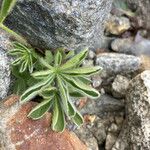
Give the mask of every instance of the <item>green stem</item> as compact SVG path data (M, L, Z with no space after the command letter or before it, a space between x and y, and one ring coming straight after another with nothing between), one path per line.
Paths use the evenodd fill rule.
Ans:
M1 28L10 34L19 42L27 46L30 46L25 39L16 33L12 30L7 27L1 23L0 24L0 28Z

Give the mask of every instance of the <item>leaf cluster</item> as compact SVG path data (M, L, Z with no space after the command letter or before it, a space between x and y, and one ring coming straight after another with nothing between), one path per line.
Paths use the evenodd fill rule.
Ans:
M20 102L23 103L27 102L38 96L42 97L41 102L27 115L34 120L40 119L46 112L52 109L53 113L52 122L52 129L55 131L62 132L65 128L66 124L65 117L66 116L71 120L78 126L79 126L83 123L83 119L81 115L74 105L72 101L71 102L71 97L81 97L86 96L95 99L100 96L99 92L93 88L89 85L91 81L89 79L90 76L100 72L101 67L97 66L93 67L80 67L84 59L86 58L88 51L87 49L82 51L76 55L71 51L66 55L63 49L57 49L53 55L51 51L46 51L43 57L36 54L33 49L29 49L26 47L18 43L15 43L14 49L10 51L10 55L14 55L18 58L11 64L16 68L20 68L18 70L21 75L23 80L23 76L27 76L29 80L30 85L28 89L24 91L20 98ZM18 80L18 86L22 85L22 82ZM20 80L20 78L18 74L16 77ZM16 75L17 70L14 74Z

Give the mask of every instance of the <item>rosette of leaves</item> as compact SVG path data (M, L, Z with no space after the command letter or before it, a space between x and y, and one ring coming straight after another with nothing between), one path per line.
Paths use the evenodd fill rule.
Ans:
M71 100L71 97L81 97L86 96L95 99L100 96L99 92L90 86L89 83L90 83L89 76L93 75L100 72L101 67L97 66L93 67L80 67L83 61L87 57L88 50L84 50L71 58L72 52L70 52L66 55L58 49L53 58L51 52L47 52L50 59L52 60L48 60L48 57L45 59L41 57L40 62L45 67L42 70L33 72L31 75L37 81L34 85L30 87L22 94L20 100L22 104L29 101L38 95L44 99L27 115L34 120L40 119L45 113L51 109L53 110L52 125L52 129L55 131L62 132L65 128L66 124L65 119L65 115L71 120L78 126L79 126L83 123L83 119L81 115L77 110Z

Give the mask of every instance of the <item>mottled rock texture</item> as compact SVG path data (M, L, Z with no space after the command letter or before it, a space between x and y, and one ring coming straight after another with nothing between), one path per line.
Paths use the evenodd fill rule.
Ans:
M9 65L10 63L10 59L7 54L7 50L8 50L10 45L10 41L8 36L4 31L0 30L0 100L4 98L4 96L5 98L7 94L9 89L10 83L10 69Z
M129 89L127 94L126 95L126 111L127 117L119 137L115 144L113 148L113 150L127 150L125 149L134 150L139 150L137 149L144 150L149 150L150 148L150 69L149 71L145 71L133 79L129 86Z
M0 106L0 150L87 150L87 148L75 135L75 134L70 132L66 130L62 133L53 132L50 128L50 126L51 118L49 113L46 114L42 119L35 121L32 120L27 118L27 115L31 109L35 106L35 102L30 102L26 104L21 106L18 102L19 97L15 96L11 96L2 102Z
M12 29L23 36L32 45L38 48L46 49L59 47L62 46L71 49L75 49L81 47L87 46L96 48L97 47L101 47L104 28L104 24L108 16L111 9L112 0L71 0L18 0L17 4L13 11L7 19L6 24Z
M102 71L106 71L106 74L109 75L123 74L129 74L135 72L140 69L141 63L140 58L139 58L135 56L123 54L113 53L101 53L103 54L99 54L96 59L96 65L100 65L104 70Z

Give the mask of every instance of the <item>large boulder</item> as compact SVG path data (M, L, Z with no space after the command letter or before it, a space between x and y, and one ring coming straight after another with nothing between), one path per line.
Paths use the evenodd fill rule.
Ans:
M51 117L50 113L47 113L42 119L35 121L32 120L27 118L27 115L32 108L37 104L33 102L30 102L26 104L21 106L18 101L19 98L16 96L10 96L10 97L6 99L1 103L0 108L0 149L3 150L87 150L87 147L79 140L75 134L66 130L62 133L53 132L50 127Z
M112 150L128 150L126 149L133 150L139 150L137 149L144 150L149 150L150 148L150 101L150 69L149 71L145 71L136 77L132 80L129 86L128 92L126 95L126 115L127 113L126 119L122 128L122 130Z
M10 41L8 36L4 31L0 30L0 100L4 98L4 96L5 98L7 94L9 89L10 83L10 66L9 68L10 63L10 59L7 54L7 50L8 50L10 45Z
M85 1L77 0L36 0L18 0L16 7L14 9L10 15L6 20L6 25L24 37L29 43L37 48L45 49L54 48L62 46L71 49L75 49L80 47L89 46L96 48L97 47L101 47L104 28L104 24L108 16L111 9L112 0L83 0Z

